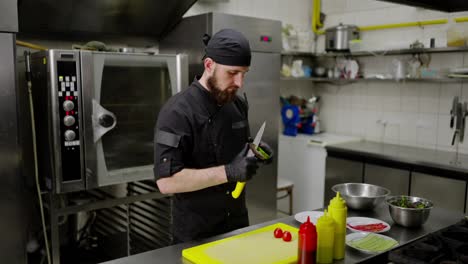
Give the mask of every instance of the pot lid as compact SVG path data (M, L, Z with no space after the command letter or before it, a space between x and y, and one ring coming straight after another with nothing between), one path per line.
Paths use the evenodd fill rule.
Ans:
M352 30L356 30L356 31L360 29L357 26L353 25L343 25L341 22L338 26L327 28L326 31L339 31Z

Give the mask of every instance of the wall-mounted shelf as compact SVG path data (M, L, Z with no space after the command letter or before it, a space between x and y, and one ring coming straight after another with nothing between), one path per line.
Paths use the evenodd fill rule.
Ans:
M311 77L310 78L306 77L281 77L280 80L287 81L300 81L302 80L307 81L311 81L319 83L332 83L336 84L339 83L344 84L356 82L363 82L374 81L381 82L379 81L386 82L398 82L392 78L367 78L351 79L333 78ZM419 82L440 83L452 83L463 82L468 81L468 78L405 78L407 79L397 81L400 83L409 82Z
M364 56L375 56L398 55L406 54L429 53L445 53L468 52L468 47L447 47L443 48L429 48L407 49L388 50L386 51L381 50L379 51L367 51L340 53L334 52L314 54L310 52L292 51L284 51L280 54L284 56L300 56L304 57L308 56L318 58L323 57L333 58L339 56L351 57ZM349 79L318 77L281 77L280 79L284 81L310 81L320 83L345 84L356 82L366 82L370 81L381 82L383 81L388 82L396 82L396 80L392 78L371 78ZM468 81L468 78L452 78L447 77L443 78L407 78L398 82L415 82L438 83L456 83Z
M281 55L288 56L318 56L315 53L302 51L283 51L282 50Z
M368 51L348 52L334 52L320 53L316 54L311 52L291 51L282 51L281 55L290 56L307 56L326 57L349 56L369 56L400 55L406 54L429 53L445 53L460 52L464 52L468 51L468 47L446 47L442 48L421 48L405 49L383 50Z

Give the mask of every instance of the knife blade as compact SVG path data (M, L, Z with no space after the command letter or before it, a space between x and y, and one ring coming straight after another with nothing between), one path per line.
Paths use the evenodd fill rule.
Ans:
M455 119L457 115L457 111L458 101L458 96L455 96L453 99L452 103L452 107L450 112L451 116L450 123L450 128L452 128L454 127Z
M264 121L262 125L258 131L252 143L257 147L258 147L262 138L266 124L266 121ZM254 156L254 151L253 153L252 149L249 149L247 156L250 157Z
M259 145L265 129L266 123L266 121L264 121L262 125L258 131L253 141L254 147L258 147L258 145ZM245 186L246 182L237 182L236 186L234 190L231 194L234 199L237 199L240 195L242 192ZM255 154L251 148L250 148L247 154L247 157L251 157L255 155Z

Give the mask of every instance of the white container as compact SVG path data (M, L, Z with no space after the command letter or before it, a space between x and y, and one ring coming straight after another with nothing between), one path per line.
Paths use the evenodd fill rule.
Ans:
M327 153L325 147L327 145L361 140L359 138L325 133L313 135L312 136L300 134L296 137L292 137L283 135L279 135L278 172L278 176L294 183L293 195L293 213L313 210L325 207L324 199L325 189L325 174ZM278 200L278 209L284 211L288 211L287 199Z

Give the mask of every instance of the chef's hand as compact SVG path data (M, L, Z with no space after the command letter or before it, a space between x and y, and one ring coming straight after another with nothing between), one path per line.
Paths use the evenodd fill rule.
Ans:
M225 170L228 182L245 182L251 179L254 174L255 174L257 169L258 169L257 158L253 156L251 157L247 157L247 153L249 149L249 145L247 142L244 147L237 155L229 164L225 165Z
M262 141L259 143L259 147L269 156L267 159L257 159L260 161L264 163L265 164L270 164L273 160L274 155L274 151L266 142Z

